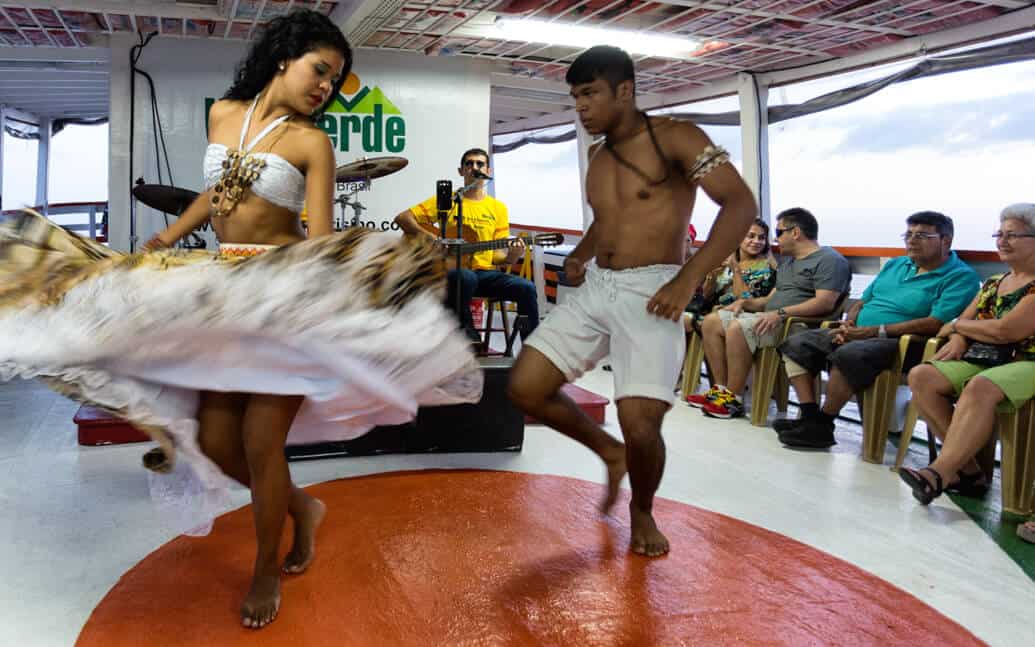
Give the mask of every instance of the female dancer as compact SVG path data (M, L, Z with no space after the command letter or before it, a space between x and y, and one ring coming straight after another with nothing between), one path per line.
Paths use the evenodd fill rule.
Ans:
M351 50L340 30L323 14L302 10L273 20L244 60L226 97L212 106L204 168L207 188L179 220L147 242L145 254L125 256L71 236L29 213L6 224L0 236L0 283L11 287L0 294L0 378L42 376L64 393L111 409L153 435L170 459L174 448L209 488L218 484L213 467L251 489L258 547L252 583L240 610L243 625L258 628L272 622L279 608L280 572L302 573L313 560L315 535L326 507L292 483L283 450L288 437L309 442L354 437L376 424L401 422L414 414L418 404L478 401L482 380L465 342L455 332L440 304L442 262L431 247L359 229L331 235L334 154L328 137L312 123L335 98L352 64ZM209 219L221 242L219 255L166 249ZM286 513L294 520L294 543L282 565L277 562ZM310 239L306 242L299 219L305 201Z

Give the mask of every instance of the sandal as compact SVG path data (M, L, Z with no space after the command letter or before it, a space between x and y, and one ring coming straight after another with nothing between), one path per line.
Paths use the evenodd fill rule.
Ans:
M967 474L963 472L959 472L958 479L953 483L945 487L945 491L969 497L980 498L984 497L987 493L989 489L989 485L984 478L984 472L980 470L971 474Z
M1017 526L1017 533L1018 537L1027 542L1035 544L1035 520L1030 520Z
M942 494L944 490L942 477L937 471L930 467L925 467L920 470L915 470L908 468L901 468L898 473L902 481L911 487L914 498L923 505L927 505L933 500ZM924 471L928 472L934 477L935 483L934 486L920 474Z

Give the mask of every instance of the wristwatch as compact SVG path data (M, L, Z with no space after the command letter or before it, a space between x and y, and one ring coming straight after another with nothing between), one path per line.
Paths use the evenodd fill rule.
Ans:
M949 322L949 324L950 334L957 334L956 325L959 319L960 318L955 318Z
M887 338L887 334L886 327L884 324L880 324L878 328L878 337L882 339Z
M784 318L788 316L786 311L785 308L781 307L776 310L779 317Z

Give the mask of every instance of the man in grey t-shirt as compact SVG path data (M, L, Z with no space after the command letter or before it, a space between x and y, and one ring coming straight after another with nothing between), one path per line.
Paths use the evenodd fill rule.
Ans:
M739 417L745 413L740 395L745 388L755 349L776 345L783 321L787 316L810 317L824 317L834 312L850 289L851 269L846 259L832 248L818 246L818 224L814 216L805 209L792 208L778 214L775 233L781 254L777 269L776 283L771 293L764 297L737 301L705 317L702 323L702 336L705 354L710 366L714 382L706 393L688 396L689 405L701 408L706 415L721 418Z

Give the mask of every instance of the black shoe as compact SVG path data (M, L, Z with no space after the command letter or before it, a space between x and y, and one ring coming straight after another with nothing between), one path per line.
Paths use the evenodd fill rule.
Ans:
M776 432L781 433L789 431L797 427L801 424L802 420L801 418L780 418L774 420L771 426Z
M957 481L945 487L943 491L975 498L982 498L989 492L989 486L985 479L984 474L981 470L972 474L959 473Z
M822 449L830 447L836 444L834 436L834 422L826 422L819 420L805 420L793 429L779 433L779 441L789 447Z

